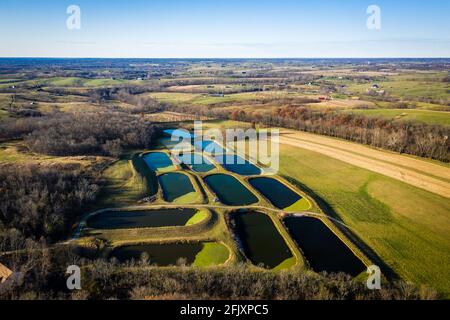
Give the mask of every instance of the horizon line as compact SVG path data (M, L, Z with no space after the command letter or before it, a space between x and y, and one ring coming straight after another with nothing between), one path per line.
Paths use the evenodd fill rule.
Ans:
M439 56L433 57L422 56L410 57L403 56L367 57L362 56L360 57L355 56L353 57L323 57L319 56L315 57L199 57L133 57L81 57L71 56L73 57L65 56L0 56L0 59L202 59L221 60L219 59L228 60L243 60L256 59L260 60L281 59L348 59L450 59L450 56L446 57Z

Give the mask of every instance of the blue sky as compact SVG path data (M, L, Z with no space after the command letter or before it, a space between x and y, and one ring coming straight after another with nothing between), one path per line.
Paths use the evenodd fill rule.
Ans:
M0 0L0 57L160 57L208 57L241 58L254 57L450 57L450 20L447 16L450 11L450 0L370 0L280 0L276 1L258 0L107 0ZM66 10L71 3L81 7L81 30L68 30L66 26L67 15ZM367 17L366 8L373 3L381 8L381 30L369 30L366 25Z

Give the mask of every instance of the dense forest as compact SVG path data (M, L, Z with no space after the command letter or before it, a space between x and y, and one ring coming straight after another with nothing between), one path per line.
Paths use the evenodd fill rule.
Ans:
M71 226L80 215L82 206L95 199L98 187L91 177L74 170L67 170L63 166L53 167L48 167L36 165L26 165L16 166L10 165L8 166L0 166L0 220L4 233L0 233L1 240L0 251L9 251L17 246L13 244L19 233L21 237L37 240L44 239L51 241L62 238Z
M118 156L124 148L144 148L150 146L155 131L154 126L138 117L124 113L116 112L99 113L56 114L52 116L37 118L27 118L9 122L0 126L0 138L24 138L26 143L33 152L59 156L86 155L105 155Z

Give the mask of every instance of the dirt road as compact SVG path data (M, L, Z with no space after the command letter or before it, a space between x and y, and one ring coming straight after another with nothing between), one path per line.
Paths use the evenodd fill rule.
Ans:
M450 199L450 168L445 166L398 154L378 150L365 146L332 138L290 130L281 129L280 132L280 143L309 150L323 154L335 159L390 177Z

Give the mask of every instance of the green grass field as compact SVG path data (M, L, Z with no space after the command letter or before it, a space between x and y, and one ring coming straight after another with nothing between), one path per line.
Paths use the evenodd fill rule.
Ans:
M369 116L376 116L388 118L395 119L399 121L414 121L437 125L441 125L450 126L450 112L443 112L426 110L394 109L368 109L364 110L358 109L354 109L352 110L348 110L347 112Z
M51 87L103 87L121 85L141 85L145 83L145 81L131 80L126 80L106 78L100 79L90 79L75 77L52 77L50 78L35 78L37 79L23 81L19 80L16 82L0 82L0 88L7 88L13 85L17 86L26 85L31 86L35 86L39 85Z
M137 152L130 152L125 154L117 161L107 168L102 173L102 178L104 185L100 193L98 200L95 205L96 209L102 208L124 206L134 205L138 201L144 198L155 194L157 190L156 179L154 175L148 168L141 158L137 156Z
M197 192L191 192L189 193L184 195L176 199L171 203L175 204L179 204L181 205L186 204L190 204L201 203L202 201L202 196Z
M224 263L229 257L230 253L228 249L221 243L208 242L204 244L203 249L199 252L195 258L193 265L197 267L206 267L214 265L219 265Z
M307 199L303 198L286 208L283 209L284 211L289 212L297 212L306 211L310 209L311 207L311 205Z
M292 257L287 259L273 269L271 270L276 271L287 269L295 265L297 261L295 257Z
M448 227L450 223L450 200L375 173L338 161L317 153L293 147L282 145L280 151L280 173L301 185L305 185L330 206L340 219L387 264L403 278L417 283L428 284L450 296L450 263L450 233Z
M425 98L436 99L448 99L449 95L448 93L449 87L448 83L441 81L440 80L446 76L446 73L437 73L419 73L390 76L384 81L376 82L380 85L380 89L385 90L388 94L405 99ZM356 84L350 83L347 91L357 94L364 94L371 86L371 84Z
M188 226L193 225L199 223L208 217L208 212L207 212L204 210L200 210L191 218L187 221L186 226Z
M28 161L33 159L33 156L23 144L19 142L15 141L0 143L0 162L4 162L8 163Z
M211 96L207 94L191 93L158 92L156 93L151 93L150 96L158 101L176 104L208 105L223 103L230 103L246 101L257 99L261 99L270 96L266 93L255 93L253 92L247 93L227 94L223 97L219 97Z
M0 164L12 164L21 165L28 164L51 165L66 165L77 166L81 169L85 168L86 169L96 163L100 164L106 160L106 158L91 158L69 157L59 157L33 153L28 148L22 141L16 140L17 141L12 141L0 143Z
M10 115L8 111L4 110L1 110L0 108L0 121L9 119L10 117Z
M124 159L118 161L104 171L103 176L105 180L105 185L100 194L98 204L99 207L109 207L124 206L133 204L140 200L146 196L145 192L147 188L145 181L133 173L128 159Z

